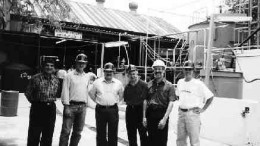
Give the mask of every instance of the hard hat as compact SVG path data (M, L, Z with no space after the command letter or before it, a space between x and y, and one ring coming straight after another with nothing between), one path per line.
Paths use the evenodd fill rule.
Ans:
M159 60L154 61L153 66L152 64L152 68L157 67L162 67L166 68L166 67L165 63L161 60L157 59Z
M59 71L58 69L57 76L59 78L64 79L67 74L67 72L65 70L61 69Z
M109 62L105 64L104 67L104 71L109 72L113 72L114 70L114 65L110 62Z
M185 69L194 69L194 63L190 60L188 60L184 62L183 67Z
M41 56L41 64L44 65L47 63L53 63L55 66L58 61L59 61L58 56Z
M130 64L127 69L127 72L137 71L137 69L135 65Z
M82 54L78 54L76 57L75 61L78 62L87 63L87 56L85 54L81 53Z

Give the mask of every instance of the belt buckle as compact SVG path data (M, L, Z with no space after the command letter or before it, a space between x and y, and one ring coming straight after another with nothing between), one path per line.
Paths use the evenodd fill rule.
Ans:
M51 103L49 102L45 103L49 106Z

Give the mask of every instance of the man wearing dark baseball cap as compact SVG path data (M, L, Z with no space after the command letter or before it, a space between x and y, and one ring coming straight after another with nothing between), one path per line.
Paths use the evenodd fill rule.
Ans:
M139 78L137 69L134 65L130 65L127 69L128 76L129 80L129 82L126 86L124 92L124 102L125 100L127 106L126 109L126 113L125 118L129 144L129 146L137 146L137 130L138 130L140 137L141 146L147 146L148 137L147 136L146 130L142 123L143 117L143 104L145 97L146 99L148 89L147 84Z
M123 96L123 84L118 80L113 77L114 71L114 66L113 64L109 62L104 65L104 77L102 77L94 81L92 89L88 92L91 98L95 103L96 101L96 110L95 108L97 134L96 139L97 146L117 146L118 130L119 115L118 112L118 103L122 100Z
M179 95L179 110L177 128L177 138L176 142L177 146L187 146L187 138L189 138L190 145L193 146L199 146L200 144L200 138L199 140L201 124L200 116L210 105L212 101L214 96L213 94L203 82L198 79L193 78L194 68L194 63L189 60L184 63L183 68L184 78L179 80L177 84L177 91L176 93L178 97Z

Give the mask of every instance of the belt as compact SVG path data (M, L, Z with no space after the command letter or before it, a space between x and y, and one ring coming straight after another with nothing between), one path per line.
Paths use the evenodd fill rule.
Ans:
M117 108L118 107L117 104L111 105L103 105L97 104L96 107L101 108L107 109L112 108Z
M85 105L87 103L80 101L70 101L70 104L73 105L83 105L84 104Z
M137 105L127 105L127 107L132 108L142 108L143 105L141 104Z
M153 109L153 110L162 109L166 109L168 108L161 105L153 104L151 104L147 107Z
M192 107L194 108L182 109L184 108L179 108L179 110L183 111L181 112L186 112L191 111L197 108L198 107Z
M55 104L55 102L32 102L32 104L36 104L47 105L47 106Z

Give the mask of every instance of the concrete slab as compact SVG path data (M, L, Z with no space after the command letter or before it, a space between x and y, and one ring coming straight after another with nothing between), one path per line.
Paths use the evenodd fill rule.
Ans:
M13 117L6 117L0 116L0 146L24 146L26 145L28 129L29 119L29 115L30 103L28 102L23 94L20 94L19 99L18 112L17 116ZM93 108L88 108L87 113L85 127L82 133L82 138L79 145L80 146L86 145L91 146L95 146L96 144L95 112ZM53 140L53 146L58 146L59 139L62 123L62 116L63 106L59 100L56 102L57 108L57 116ZM128 145L124 117L124 111L120 111L119 131L118 146L124 146ZM176 137L176 133L173 129L174 125L170 124L169 136L168 145L175 146ZM216 142L208 140L201 138L201 146L226 146L226 145Z

